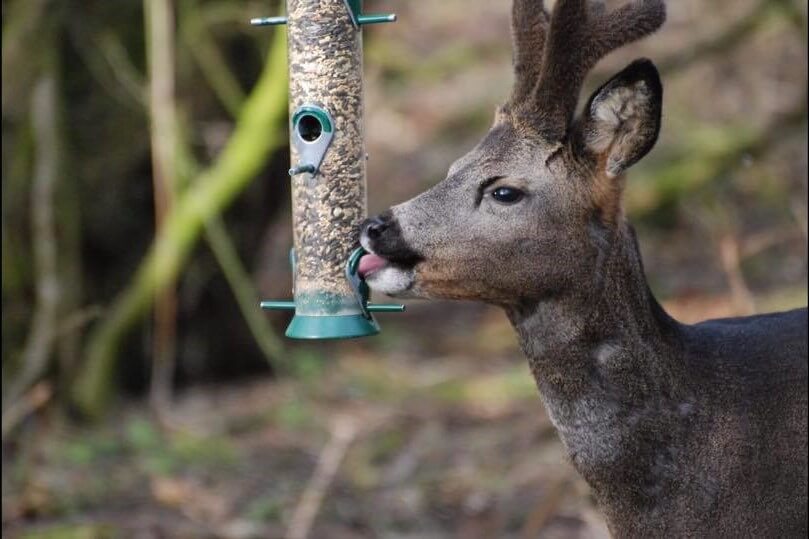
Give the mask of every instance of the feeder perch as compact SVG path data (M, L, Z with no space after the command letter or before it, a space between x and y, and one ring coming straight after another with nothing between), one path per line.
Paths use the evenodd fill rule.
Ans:
M351 19L352 25L358 29L360 25L386 23L396 21L396 14L361 14L361 0L342 0L345 6ZM282 25L287 24L287 17L280 16L278 17L268 17L251 19L250 24L256 26L263 26Z
M253 19L250 24L262 26L286 24L288 33L289 91L292 206L294 246L290 253L293 281L293 301L265 301L260 304L263 309L294 310L295 314L286 332L287 337L303 339L338 339L373 335L379 332L379 326L373 316L374 312L402 312L404 305L369 304L369 289L357 272L359 261L364 252L358 243L358 225L366 216L365 152L362 131L362 25L395 21L395 15L362 14L361 0L287 0L287 16Z

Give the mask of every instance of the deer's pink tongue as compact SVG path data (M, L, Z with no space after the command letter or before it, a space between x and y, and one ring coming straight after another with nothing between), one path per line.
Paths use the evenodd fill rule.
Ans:
M364 278L377 271L386 265L387 261L383 258L374 254L366 254L360 259L357 271L360 276Z

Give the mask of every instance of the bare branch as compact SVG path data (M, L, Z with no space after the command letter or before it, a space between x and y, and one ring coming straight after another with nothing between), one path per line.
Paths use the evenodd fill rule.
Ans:
M177 127L175 97L174 48L174 17L170 0L143 0L146 19L147 53L149 72L149 103L151 124L150 129L156 234L161 234L166 218L175 204L177 184ZM153 367L151 375L150 404L160 420L165 413L165 408L171 398L176 348L176 325L177 303L176 291L173 282L157 293L155 302L153 350Z
M60 147L57 106L58 100L58 83L54 58L45 61L45 68L32 92L31 113L36 151L31 197L31 225L34 256L34 269L36 276L36 306L23 353L21 371L4 392L3 409L13 404L46 370L52 355L62 286L58 273L57 238L54 220L55 191L60 172Z
M287 539L305 539L308 535L321 504L324 496L337 472L345 454L349 446L358 433L358 426L355 420L348 416L338 416L334 421L331 431L331 438L321 453L315 470L292 517L287 534Z
M53 395L53 388L46 382L39 382L24 395L5 410L2 415L2 440L6 442L8 437L21 422L30 415L34 413L46 404L50 400Z

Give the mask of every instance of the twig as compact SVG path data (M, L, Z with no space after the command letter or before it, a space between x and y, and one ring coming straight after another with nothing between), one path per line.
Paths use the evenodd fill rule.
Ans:
M49 339L47 344L52 348L57 343L59 339L63 339L71 335L94 319L100 317L102 310L98 307L88 307L88 308L70 315L56 325L53 331L46 337ZM8 406L8 412L17 405L17 401L29 386L41 376L47 363L40 368L37 369L38 373L34 373L33 369L28 373L25 372L25 367L23 367L23 373L10 384L8 391L5 397L4 407Z
M210 33L208 27L211 23L200 13L200 8L195 1L188 0L181 11L181 17L180 34L188 49L193 56L202 74L207 80L209 85L232 118L236 118L242 106L245 96L236 78L228 67L227 63L221 52Z
M104 311L100 306L92 305L68 315L62 319L58 326L54 336L58 338L72 333L84 327L88 324L102 315Z
M175 203L176 175L176 132L177 128L175 99L174 48L174 19L171 0L144 0L144 5L147 41L147 55L149 67L149 103L151 123L150 128L155 214L155 234L159 235L165 225L166 215L171 212ZM153 356L149 402L158 419L163 416L166 407L171 400L172 382L175 365L177 299L174 279L161 290L156 291L154 318Z
M343 415L335 418L331 431L331 438L321 453L315 470L294 512L286 534L287 539L305 539L308 535L321 504L324 496L330 485L350 444L356 436L358 429L356 422L352 417Z
M217 260L234 295L240 310L255 340L268 362L274 367L282 367L281 363L283 359L284 346L282 342L276 335L261 310L256 307L256 293L249 277L228 234L224 224L220 218L216 217L206 222L206 239Z
M31 205L31 221L36 293L36 305L30 330L22 356L21 373L13 380L3 397L3 408L9 407L46 371L52 353L57 320L61 285L58 274L56 234L54 223L54 194L59 176L60 158L57 105L57 85L55 63L52 50L47 50L44 70L33 91L31 112L36 151L36 159L32 182Z
M142 75L134 65L119 37L113 31L104 31L100 36L94 36L93 42L98 52L106 62L114 80L136 102L146 107L147 101L147 93Z
M761 232L743 239L739 248L741 260L752 257L774 246L799 240L806 237L801 230L798 230L794 227L783 227Z
M116 43L117 39L111 32L98 37L86 35L87 29L84 23L78 25L75 21L67 20L67 35L79 58L87 69L88 73L101 89L123 106L139 113L143 113L148 100L144 81L132 62L126 55L120 42Z
M10 433L27 417L35 412L49 401L53 394L52 386L46 382L40 382L21 398L12 403L2 414L2 438L5 442Z
M38 63L32 60L32 46L41 43L44 25L47 18L49 0L18 0L14 2L3 2L2 9L2 61L2 72L13 76L4 77L2 81L2 107L4 118L17 102L27 98L27 93L37 74Z

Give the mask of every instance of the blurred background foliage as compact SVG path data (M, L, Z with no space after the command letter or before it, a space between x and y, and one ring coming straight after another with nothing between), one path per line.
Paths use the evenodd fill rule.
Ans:
M583 486L567 465L505 319L497 310L473 304L413 303L406 314L381 316L382 335L352 343L297 343L282 338L287 316L260 313L257 300L290 295L286 53L283 30L250 28L248 19L282 12L280 2L235 0L2 0L2 214L3 536L44 537L312 537L436 536L597 537L604 531ZM629 176L626 205L639 234L651 286L672 314L685 321L806 305L807 282L807 4L799 0L682 0L669 3L669 20L659 35L607 57L589 78L591 90L635 57L648 55L661 69L665 85L664 124L658 146ZM477 142L510 89L509 1L457 0L435 2L368 0L367 10L399 13L399 23L364 29L369 202L371 214L416 194L443 178L449 164Z

